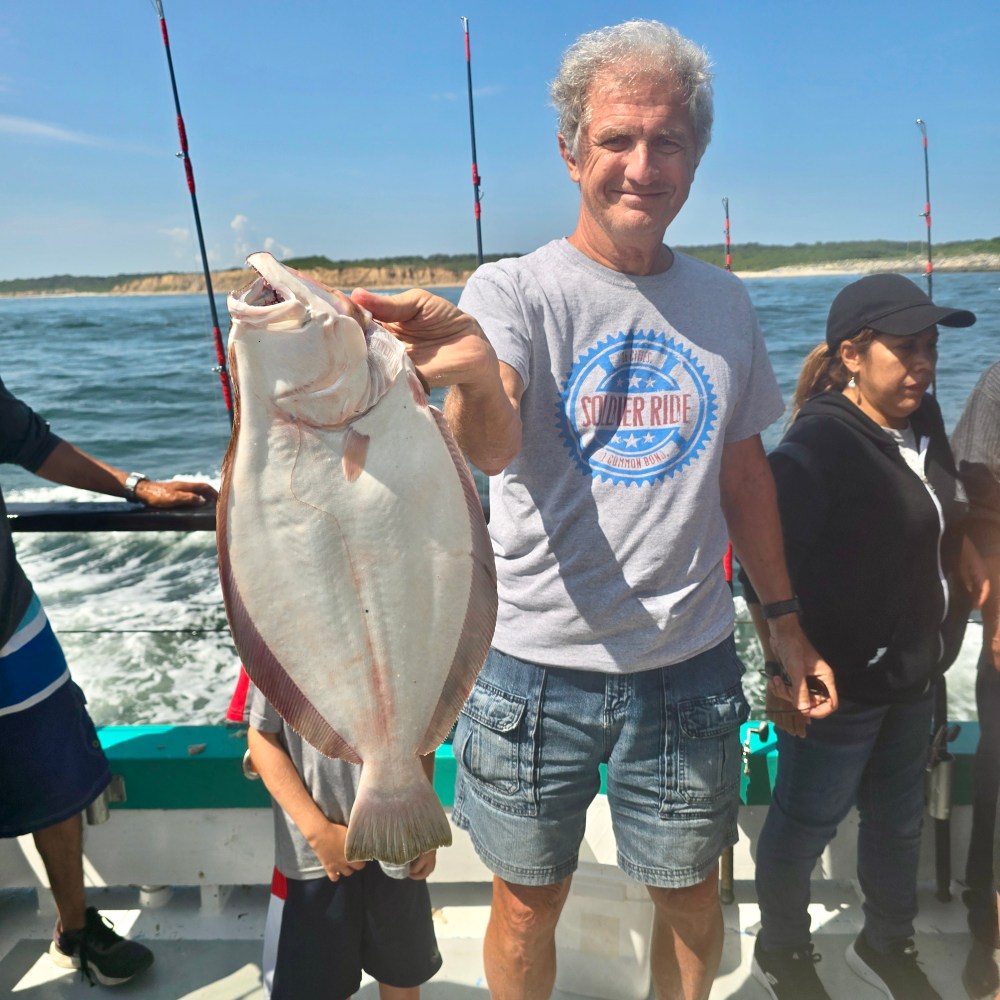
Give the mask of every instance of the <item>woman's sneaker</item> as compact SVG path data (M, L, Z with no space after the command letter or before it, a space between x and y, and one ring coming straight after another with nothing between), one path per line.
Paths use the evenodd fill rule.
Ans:
M821 956L813 951L812 943L803 947L790 949L764 950L758 937L755 943L752 967L752 974L765 989L773 1000L832 1000L820 981L814 966L821 960Z
M64 932L57 927L48 953L56 965L63 968L78 968L93 986L95 980L106 986L116 985L126 982L149 967L153 961L153 953L142 944L122 938L93 906L86 909L84 929Z
M882 991L891 1000L944 1000L931 985L917 961L917 951L912 940L908 940L886 953L875 951L861 932L846 953L847 963L855 973L871 985Z

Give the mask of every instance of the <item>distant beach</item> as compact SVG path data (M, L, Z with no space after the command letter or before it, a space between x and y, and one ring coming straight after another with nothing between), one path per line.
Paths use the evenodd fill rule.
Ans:
M907 274L924 272L926 267L926 257L914 256L895 260L846 260L801 266L789 265L768 270L742 271L737 267L734 272L742 279L785 277L790 278L895 272ZM942 257L932 265L935 272L969 272L1000 271L1000 254L973 254Z
M395 291L416 287L432 289L464 286L473 271L454 271L432 267L347 267L338 269L303 269L306 273L330 287L350 290L356 287ZM908 274L923 274L926 267L926 258L918 255L895 259L850 259L800 265L787 265L765 270L740 270L737 251L734 273L742 279L811 277L894 272ZM0 292L0 298L93 296L170 295L201 294L206 289L202 273L166 273L159 275L146 275L127 280L105 291L93 292L54 288L38 291ZM1000 253L944 255L934 261L934 272L977 272L1000 271ZM233 269L212 273L213 291L224 295L247 284L255 276L249 269Z

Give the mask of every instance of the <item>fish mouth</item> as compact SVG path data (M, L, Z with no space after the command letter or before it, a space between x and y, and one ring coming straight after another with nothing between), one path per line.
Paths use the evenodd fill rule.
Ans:
M275 305L286 301L286 296L272 285L257 271L254 277L234 293L234 297L249 306L264 307Z
M268 306L277 304L285 301L285 298L280 291L269 284L266 279L260 276L259 281L261 286L258 291L251 304L259 306ZM253 282L251 288L257 284L257 282Z

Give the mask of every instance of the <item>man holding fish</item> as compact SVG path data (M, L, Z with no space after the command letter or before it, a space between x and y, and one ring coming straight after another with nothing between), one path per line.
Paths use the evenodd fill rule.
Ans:
M733 639L733 606L721 563L729 538L758 591L787 677L773 679L774 691L808 718L826 715L837 707L831 672L802 634L785 565L773 485L759 435L784 409L748 295L734 276L669 249L662 238L684 204L712 129L712 96L707 54L658 21L633 21L584 35L568 49L551 91L559 116L559 152L582 198L575 232L521 258L485 265L469 280L458 309L420 289L385 298L357 289L352 298L400 337L426 383L452 386L444 411L462 449L491 478L491 532L498 576L499 610L493 647L459 719L453 746L460 765L454 815L496 877L483 957L492 996L501 1000L549 997L555 980L555 929L578 859L588 805L599 789L599 763L607 764L607 788L621 869L646 886L655 905L651 971L659 1000L707 998L720 960L723 926L717 891L717 858L735 840L740 766L739 727L748 716Z

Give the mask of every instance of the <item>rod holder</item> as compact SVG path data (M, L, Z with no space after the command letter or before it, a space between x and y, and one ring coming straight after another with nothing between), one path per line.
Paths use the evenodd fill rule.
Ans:
M955 759L951 754L946 752L927 769L925 779L925 795L929 815L934 819L945 820L950 819L954 778Z

